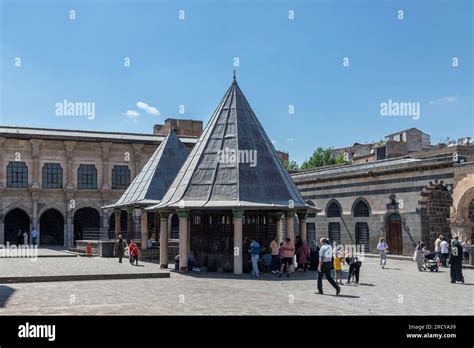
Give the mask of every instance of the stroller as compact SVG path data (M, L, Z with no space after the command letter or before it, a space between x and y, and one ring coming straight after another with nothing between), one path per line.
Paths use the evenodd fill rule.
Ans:
M425 268L430 270L430 272L434 272L432 271L438 272L439 268L439 259L436 253L437 252L433 252L427 251L424 255L424 266Z

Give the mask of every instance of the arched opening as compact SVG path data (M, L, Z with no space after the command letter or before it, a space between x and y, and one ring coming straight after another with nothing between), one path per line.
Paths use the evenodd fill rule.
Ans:
M334 201L330 203L329 203L327 208L327 212L326 214L328 218L335 217L341 217L341 209L339 205L339 204Z
M99 212L95 209L87 207L88 208L82 208L76 211L74 215L74 240L86 240L84 239L96 240L100 239L100 216Z
M403 251L402 230L401 217L398 213L394 213L389 216L387 223L387 242L391 254L402 255Z
M43 213L40 219L40 244L45 245L64 245L64 219L61 213L55 209L49 209Z
M30 235L30 219L27 213L21 209L17 208L10 211L5 217L4 223L5 237L5 245L8 241L11 244L23 244L24 240L23 233L26 232Z

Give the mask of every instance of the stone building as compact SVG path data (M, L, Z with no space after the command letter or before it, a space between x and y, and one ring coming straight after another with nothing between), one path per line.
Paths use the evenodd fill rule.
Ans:
M247 269L249 259L246 250L250 249L245 240L255 239L260 241L262 247L267 248L273 238L279 234L280 241L284 235L295 241L294 220L298 213L300 230L296 233L306 240L306 212L315 208L306 203L290 177L271 142L236 82L234 75L234 80L219 104L198 141L170 187L158 205L146 209L152 211L159 211L162 217L161 234L168 232L166 214L175 213L179 216L179 267L182 272L188 270L188 256L191 251L196 252L199 264L210 270L232 271L239 275ZM282 228L282 214L286 215L286 228ZM168 263L165 258L160 264Z
M474 212L474 162L466 160L467 156L456 153L434 153L426 152L425 157L413 158L409 156L366 163L332 166L308 170L291 174L305 199L311 199L323 212L307 218L308 239L326 236L334 242L345 244L363 244L366 251L374 252L379 238L384 237L388 242L391 254L412 255L417 241L424 241L432 249L437 235L441 233L450 238L454 235L460 234L462 238L472 239ZM464 152L470 156L472 150L471 146ZM453 146L452 151L460 150Z
M77 239L109 239L109 230L113 237L115 221L112 210L104 210L100 208L117 201L166 136L155 134L140 134L13 127L0 127L0 243L17 243L16 233L20 229L28 231L35 226L40 233L39 244L53 244L71 247ZM190 150L195 144L197 139L195 135L184 135L188 130L179 128L177 124L169 125L173 120L167 120L168 128L173 128L184 145ZM124 211L122 227L131 221ZM193 132L197 132L196 124L193 124Z

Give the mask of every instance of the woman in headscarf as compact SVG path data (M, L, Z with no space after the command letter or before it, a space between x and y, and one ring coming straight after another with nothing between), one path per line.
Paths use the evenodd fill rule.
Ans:
M306 241L303 241L302 244L296 253L298 265L297 269L303 268L304 273L306 272L309 256L310 258L310 250L308 246Z
M450 271L451 283L460 282L464 283L464 278L462 272L462 247L460 242L456 239L455 239L452 246L451 250L451 254L449 259L450 267Z
M315 271L317 271L319 263L319 247L316 242L315 240L312 240L310 244L310 268L308 269Z
M425 244L423 242L419 242L415 249L414 255L413 259L417 264L418 271L423 271L424 269L423 261L424 261Z

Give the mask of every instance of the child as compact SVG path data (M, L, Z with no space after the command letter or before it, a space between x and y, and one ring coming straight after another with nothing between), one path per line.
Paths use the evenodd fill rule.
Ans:
M134 261L137 266L138 266L138 256L139 252L138 247L134 242L133 240L132 240L129 246L130 259L130 263L133 265Z
M336 255L334 258L334 259L333 263L336 276L336 283L340 285L343 285L342 280L342 265L344 261L344 258L340 255Z

